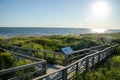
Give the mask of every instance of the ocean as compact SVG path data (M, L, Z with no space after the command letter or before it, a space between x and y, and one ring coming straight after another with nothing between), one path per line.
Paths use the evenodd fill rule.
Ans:
M86 28L44 28L40 27L42 28L38 27L40 28L36 27L0 27L0 36L17 36L32 35L76 35L85 34L94 33L96 33L91 31L93 30ZM120 30L114 30L110 29L112 30L106 30L105 33L115 33L120 32Z

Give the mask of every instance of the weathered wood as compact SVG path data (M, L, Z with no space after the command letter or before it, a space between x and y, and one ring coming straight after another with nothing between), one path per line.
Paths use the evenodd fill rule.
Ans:
M44 59L46 60L47 55L45 51L44 54Z
M69 59L67 55L65 55L65 65L68 65L69 63Z
M19 47L19 46L7 45L7 44L4 44L1 42L0 44L3 44L5 46L10 48L13 48L17 50L23 50L24 51L24 50L27 51L27 52L26 52L27 54L26 55L29 55L29 54L32 56L30 53L28 52L29 50L30 52L35 51L35 52L43 52L45 54L43 55L43 59L47 59L48 56L46 56L47 54L51 54L51 55L54 54L54 57L50 57L53 58L53 60L57 60L57 59L55 59L55 56L57 54L63 55L66 56L66 54L60 53L60 52L51 52L51 51L45 51L45 50L36 50L32 48L23 48L23 47ZM85 53L92 52L93 50L98 49L107 45L99 45L99 46L94 46L94 47L86 48L86 49L78 50L73 52L69 54L67 54L67 56L69 56L69 55L74 55L75 57L70 57L70 58L68 57L68 59L65 59L67 62L64 63L68 63L66 65L72 62L69 62L69 59L71 61L73 60L74 61L74 59L78 60L81 57L81 53L85 54L84 56L89 55L89 54L85 54ZM74 54L80 54L76 56ZM12 50L15 51L15 50ZM92 50L92 51L89 50ZM24 54L26 54L24 53ZM79 56L80 55L80 56ZM75 58L76 57L76 58ZM57 62L56 63L57 63Z
M71 56L69 55L65 55L65 60L66 62L65 63L69 66L67 66L64 68L58 70L52 73L44 75L34 79L35 80L41 79L45 79L50 76L55 74L58 73L62 72L62 74L58 77L61 78L63 79L61 80L67 80L67 77L69 79L68 75L69 77L70 73L75 72L75 74L79 74L78 73L79 68L83 67L84 70L82 72L85 70L86 71L87 71L91 68L88 67L90 67L90 63L92 63L93 67L95 64L95 60L94 62L95 58L95 55L99 55L98 56L97 58L98 58L97 61L98 59L97 63L99 63L101 61L100 58L104 59L102 57L104 56L99 56L101 54L103 54L104 55L104 53L106 58L110 53L110 51L112 51L114 47L117 47L115 46L111 46L106 48L106 46L99 46L101 47L93 47L91 48L91 52L96 49L100 50L102 51L95 51L91 54L88 54L84 57L78 60L71 64L69 64L69 62L70 58L67 56ZM78 67L78 64L82 61L82 64L84 64L84 61L83 60L85 60L85 65L79 65ZM88 49L84 49L82 52L84 53L85 52L90 51ZM82 51L77 51L73 54L70 55L74 55L75 53L80 54L81 52ZM43 68L46 68L46 65L43 64ZM92 56L92 61L89 61L89 60ZM70 71L72 72L68 71L70 68L73 70ZM52 58L55 59L53 54ZM47 54L49 53L47 52L43 52ZM75 66L75 69L73 69L72 68ZM46 59L45 56L44 58ZM105 49L103 48L105 47ZM107 52L108 50L108 54ZM68 72L67 74L67 70ZM101 50L102 49L104 50Z
M76 64L76 78L78 78L79 71L79 67L77 62Z
M94 58L95 56L93 54L92 59L92 66L94 69L94 63L95 65L94 61L95 59Z
M35 70L31 72L23 74L22 75L10 78L10 79L14 80L18 79L17 80L25 78L28 76L33 75L39 73L39 75L47 74L46 73L46 61L42 59L35 58L30 56L28 56L21 54L16 53L2 48L0 48L1 49L8 52L13 53L11 54L15 55L15 58L17 55L18 58L21 57L21 59L24 58L30 59L35 61L32 63L20 66L7 69L0 70L0 75L5 75L3 74L11 73L17 71L24 70L30 68L32 68L36 66L40 68L39 70ZM37 66L39 65L43 65L43 67ZM36 61L37 61L37 62L36 63Z
M71 72L72 73L74 71L75 71L76 75L77 74L80 67L77 65L82 62L83 63L84 63L83 59L84 60L86 61L85 66L85 70L86 68L85 72L86 71L90 69L89 66L89 58L92 57L92 61L91 62L93 65L93 67L95 63L94 62L95 55L103 54L104 55L105 53L106 57L105 55L106 58L108 54L104 52L108 50L110 53L109 49L110 51L111 47L107 47L109 48L106 48L103 50L96 52L92 54L90 54L74 62L75 63L70 64L64 68L52 73L44 75L40 77L33 79L35 80L42 79L48 77L61 71L62 71L62 80L67 80L67 76L69 76ZM67 73L67 69L68 70L74 66L76 66L75 69L75 70L72 69L71 71ZM97 56L101 58L102 57L104 57L102 56ZM80 65L81 67L85 65ZM83 69L82 73L84 71ZM112 46L115 47L117 46ZM57 80L59 79L54 79ZM68 79L70 79L69 77ZM102 59L103 59L104 58L102 58ZM99 59L98 58L98 60L99 60ZM101 60L100 59L100 61L101 61ZM61 77L61 76L60 75L60 77Z
M101 56L100 53L101 55L101 51L98 55L98 63L97 61L99 67L100 61Z
M37 62L25 65L12 68L1 70L0 71L0 75L3 74L9 73L17 70L20 70L28 68L38 64L43 64L45 62L43 61L39 61L41 62Z
M87 72L89 69L89 58L88 56L85 60L86 63L85 68Z
M43 70L43 74L46 74L47 70L46 65L46 63L43 63L42 66Z
M49 54L54 55L50 57L52 58L50 59L56 60L58 59L54 57L57 55L61 55L65 56L65 54L58 52L54 52L42 50L37 50L30 48L25 48L17 46L10 45L6 44L0 43L0 46L4 47L2 48L10 49L8 50L14 51L20 54L23 54L28 56L32 56L33 58L33 55L30 55L36 53L41 52L43 53L43 59L47 59L49 56L46 55ZM37 58L38 57L40 57L36 54L35 54ZM55 62L58 64L59 64L59 62ZM60 61L61 56L59 59ZM9 47L10 48L8 48L8 47ZM21 51L18 51L19 50ZM34 52L35 53L33 53L33 52ZM61 58L61 60L62 60L62 59ZM64 64L63 63L63 65L64 65Z
M67 69L63 69L62 72L62 80L67 80Z

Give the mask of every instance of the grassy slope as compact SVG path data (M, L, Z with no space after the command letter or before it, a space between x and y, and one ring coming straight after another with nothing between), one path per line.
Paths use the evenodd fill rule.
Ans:
M71 46L73 50L77 50L93 46L101 44L111 43L115 42L113 43L117 42L117 44L120 40L119 35L120 37L120 33L117 33L113 34L88 34L77 36L67 36L55 35L51 36L35 37L37 36L29 37L13 37L8 40L9 39L5 40L7 41L0 39L1 40L7 43L8 44L10 44L20 46L26 48L32 48L40 50L42 50L55 51L60 52L62 47L69 46Z

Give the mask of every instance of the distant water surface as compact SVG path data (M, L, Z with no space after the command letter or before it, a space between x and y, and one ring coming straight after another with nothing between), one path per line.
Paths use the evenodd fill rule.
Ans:
M95 33L90 30L92 29L84 28L43 28L29 27L0 27L0 36L10 36L25 35L77 35L82 34ZM120 32L120 30L106 30L106 33L113 33Z

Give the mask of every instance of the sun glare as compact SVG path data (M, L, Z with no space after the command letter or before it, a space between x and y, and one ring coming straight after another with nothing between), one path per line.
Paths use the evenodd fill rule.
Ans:
M94 3L93 2L93 6L92 4L90 11L91 9L91 12L93 15L98 17L105 16L109 13L110 7L110 6L107 2L103 1L98 1Z
M105 33L106 31L106 29L91 29L91 32L96 33Z

